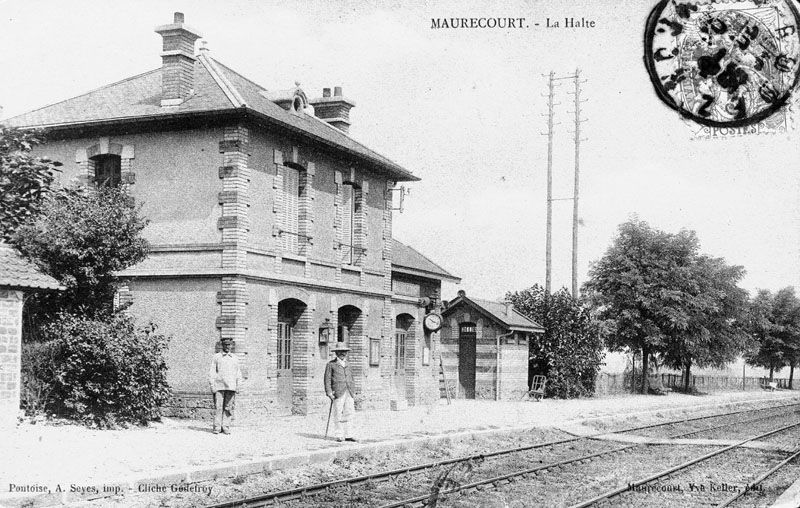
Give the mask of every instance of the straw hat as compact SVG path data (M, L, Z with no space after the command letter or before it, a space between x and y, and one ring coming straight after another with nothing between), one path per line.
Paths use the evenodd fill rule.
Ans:
M341 351L346 352L350 350L350 348L343 342L337 342L335 346L330 350L333 352L337 352Z

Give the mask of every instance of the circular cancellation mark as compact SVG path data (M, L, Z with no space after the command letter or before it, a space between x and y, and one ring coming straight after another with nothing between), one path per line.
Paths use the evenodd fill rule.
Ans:
M800 33L798 27L800 16L791 0L730 0L723 2L704 0L697 1L661 0L650 13L646 26L644 62L659 98L671 108L692 121L711 127L741 127L762 121L786 105L800 78Z

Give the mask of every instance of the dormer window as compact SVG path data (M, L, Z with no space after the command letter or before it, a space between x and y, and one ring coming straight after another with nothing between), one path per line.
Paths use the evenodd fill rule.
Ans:
M267 91L266 90L259 92L262 96L273 102L288 112L295 114L300 114L308 107L309 103L306 95L300 87L299 82L296 82L294 88L285 90Z
M103 154L91 158L94 164L94 182L97 187L119 187L121 180L121 156L112 154Z

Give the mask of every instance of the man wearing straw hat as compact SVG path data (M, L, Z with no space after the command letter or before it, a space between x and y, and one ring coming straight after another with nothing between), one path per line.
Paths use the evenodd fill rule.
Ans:
M326 365L324 377L325 392L332 402L332 407L334 415L334 433L338 441L356 441L351 432L350 421L354 412L354 402L353 395L355 386L351 369L347 361L347 354L349 349L344 342L338 342L332 351L337 356Z

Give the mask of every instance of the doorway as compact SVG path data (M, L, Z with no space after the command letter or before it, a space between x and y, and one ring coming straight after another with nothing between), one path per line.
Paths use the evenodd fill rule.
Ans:
M295 350L296 326L298 320L306 308L305 304L296 299L287 299L280 302L278 306L278 322L276 326L276 336L277 340L276 347L276 380L277 402L280 407L291 409L292 403L294 374L293 369L293 355Z
M476 373L476 327L475 323L461 323L459 326L459 379L460 389L464 399L475 399Z

